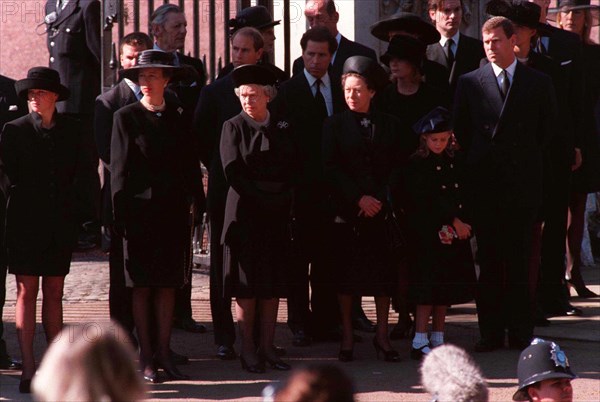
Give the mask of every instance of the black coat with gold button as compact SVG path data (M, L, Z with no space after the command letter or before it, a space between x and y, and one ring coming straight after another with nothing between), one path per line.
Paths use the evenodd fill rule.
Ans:
M5 125L0 138L0 181L3 193L7 200L6 213L5 242L8 252L8 264L10 273L30 275L66 275L69 269L71 253L76 239L76 222L81 218L75 211L86 211L92 206L82 204L84 187L79 184L95 169L89 162L89 147L83 145L80 124L71 118L56 113L54 127L46 129L41 126L41 116L33 112Z
M459 157L451 157L444 153L440 155L430 153L427 157L413 156L410 160L406 170L406 192L407 196L406 211L411 234L408 239L415 244L411 248L414 252L410 269L410 293L413 303L427 305L442 305L463 303L472 299L475 274L469 240L461 240L454 238L451 244L442 244L438 233L445 226L451 226L455 217L466 223L470 223L462 193L462 164Z

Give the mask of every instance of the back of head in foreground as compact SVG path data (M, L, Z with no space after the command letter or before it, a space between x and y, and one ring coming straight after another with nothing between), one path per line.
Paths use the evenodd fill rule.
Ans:
M427 392L431 394L434 401L441 402L487 402L489 398L487 384L480 369L467 352L457 346L446 344L433 349L425 358L421 366L421 382Z
M65 327L55 340L46 353L32 383L32 388L36 401L130 401L139 400L145 397L145 390L140 375L136 372L134 351L128 343L126 331L115 322Z
M294 371L280 389L276 390L275 394L272 400L276 402L354 402L354 391L351 379L338 367L331 365L313 365Z

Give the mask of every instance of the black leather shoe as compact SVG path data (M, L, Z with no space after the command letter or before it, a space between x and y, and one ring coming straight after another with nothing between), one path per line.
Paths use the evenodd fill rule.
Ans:
M428 353L424 352L423 349L427 348L427 347L431 349L431 346L428 344L425 345L419 348L416 348L412 347L411 349L410 356L412 360L416 360L419 361L423 359Z
M160 379L159 378L158 373L155 369L150 371L144 371L143 373L143 377L144 381L156 384L156 383L160 383Z
M368 319L365 317L358 317L353 319L352 323L353 325L353 329L360 331L371 333L374 333L376 329L376 325Z
M255 373L257 374L261 373L265 373L265 371L264 364L260 362L255 364L248 364L242 356L240 356L241 365L243 369L251 373Z
M291 366L280 359L271 359L265 356L264 357L264 361L273 369L281 371L289 371L291 368Z
M176 351L170 350L170 357L174 364L177 365L185 365L189 363L189 359L187 356L174 352Z
M0 359L0 369L7 370L21 370L22 368L22 362L19 360L14 359L8 356L4 357L5 358Z
M217 349L217 357L222 360L233 360L237 358L237 356L233 346L225 345L219 345Z
M475 352L480 353L484 353L493 351L504 348L503 347L503 342L498 340L496 341L490 340L485 338L481 338L475 345L474 348Z
M549 316L582 316L583 314L582 310L574 306L569 303L562 303L562 304L544 309L544 312Z
M373 345L376 351L376 354L378 361L380 352L383 353L384 361L389 362L399 362L400 360L399 353L395 350L392 349L388 350L384 350L382 346L379 343L376 337L374 338L373 339Z
M182 329L185 331L193 333L205 333L207 328L203 325L195 321L192 317L182 319L178 319L174 320L173 326L176 328Z
M299 330L294 332L293 340L292 342L293 346L300 347L306 347L311 345L312 341L310 337L303 330Z

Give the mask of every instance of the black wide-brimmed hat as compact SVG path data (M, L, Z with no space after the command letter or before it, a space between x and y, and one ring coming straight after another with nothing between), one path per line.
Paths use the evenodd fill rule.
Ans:
M175 65L175 57L172 53L151 49L142 51L138 56L137 62L136 66L126 69L120 70L120 74L122 77L130 79L137 82L140 70L146 68L159 68L171 71L171 81L175 78L182 78L183 73L181 67Z
M571 371L567 356L556 343L537 338L535 338L528 347L521 352L519 359L517 371L519 383L519 387L517 391L513 396L513 401L529 401L526 388L531 385L544 380L562 378L573 379L578 377Z
M491 0L486 6L485 12L491 16L501 16L506 18L515 24L535 29L542 35L548 32L545 24L540 23L541 7L534 3L526 0Z
M232 79L236 88L242 85L248 85L252 84L261 85L275 85L277 78L272 71L260 65L252 64L247 64L235 68L231 73Z
M56 93L58 97L57 101L62 101L68 99L70 93L69 89L61 84L59 73L55 70L42 66L29 69L26 78L19 80L15 82L15 89L19 97L28 100L28 91L32 89L44 90Z
M399 12L386 19L377 22L371 26L370 30L372 35L381 40L386 42L390 42L389 35L389 31L403 31L407 34L416 37L427 45L439 42L441 36L434 26L424 20L417 14L405 12Z
M419 40L407 35L398 35L393 37L388 46L387 52L380 56L380 61L387 66L389 66L390 61L395 58L402 60L406 60L418 67L421 68L426 56L426 45Z
M418 136L423 135L446 132L452 130L451 119L451 115L447 108L441 107L436 107L424 116L411 127Z
M343 74L354 73L363 77L374 91L379 91L386 87L389 83L389 77L385 70L374 60L368 57L362 56L352 56L346 60L343 66Z
M259 5L246 8L238 12L235 18L229 20L228 24L231 29L231 34L244 27L252 27L259 30L271 27L280 24L280 20L274 21L270 13L266 7Z
M590 0L558 0L556 8L549 9L547 18L552 21L556 21L556 16L560 11L567 12L573 10L587 10L591 13L593 26L599 25L600 19L600 6L596 5L591 5Z

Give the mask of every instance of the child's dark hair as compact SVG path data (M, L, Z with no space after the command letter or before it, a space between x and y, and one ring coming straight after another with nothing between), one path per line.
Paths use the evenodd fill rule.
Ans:
M430 133L426 134L421 134L419 137L419 145L417 149L411 156L411 158L421 158L423 159L428 157L431 152L427 145L426 139L428 135L438 134L440 133ZM443 152L449 157L453 157L456 149L455 143L454 136L452 132L450 132L450 137L447 145Z

